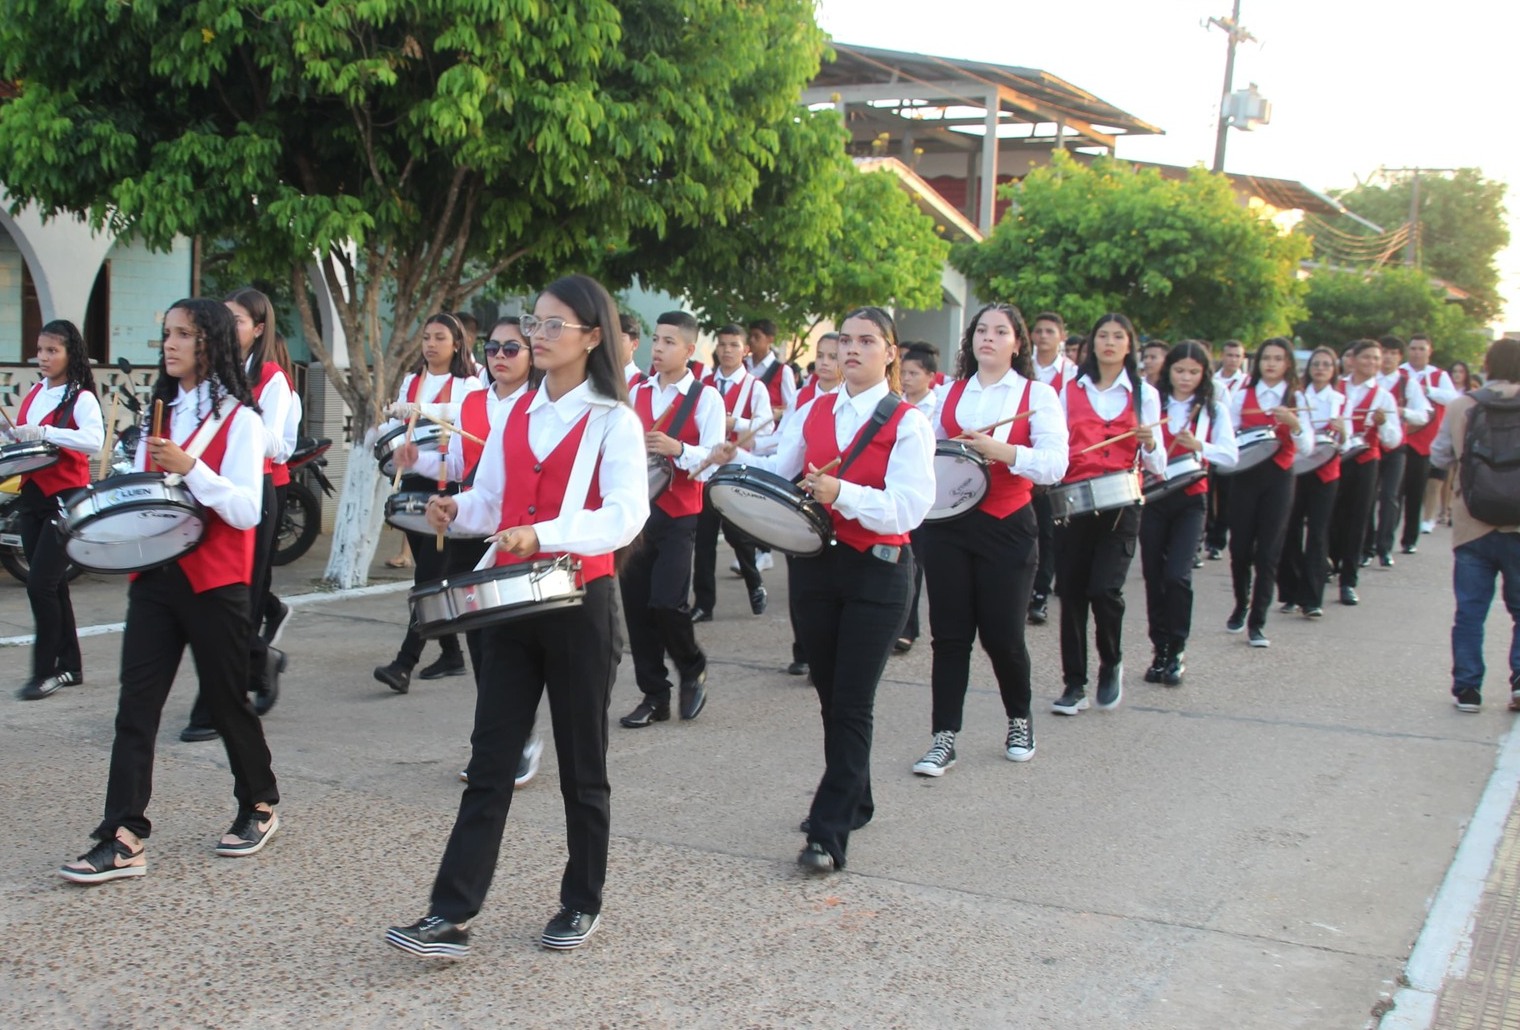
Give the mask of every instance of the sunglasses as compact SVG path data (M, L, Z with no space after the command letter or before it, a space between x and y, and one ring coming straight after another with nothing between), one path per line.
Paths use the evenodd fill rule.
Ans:
M524 349L524 345L518 342L498 342L492 341L484 344L483 350L486 357L493 357L500 354L508 358L514 358Z

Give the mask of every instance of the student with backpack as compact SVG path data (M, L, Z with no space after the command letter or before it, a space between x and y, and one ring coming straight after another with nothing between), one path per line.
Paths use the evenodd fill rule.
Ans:
M1520 340L1502 339L1491 345L1484 362L1488 385L1452 401L1430 452L1434 466L1455 470L1452 538L1455 558L1453 576L1456 610L1451 639L1453 662L1452 692L1457 710L1464 712L1479 712L1484 675L1483 646L1484 626L1493 597L1496 579L1502 576L1504 602L1513 620L1509 659L1510 710L1520 712Z

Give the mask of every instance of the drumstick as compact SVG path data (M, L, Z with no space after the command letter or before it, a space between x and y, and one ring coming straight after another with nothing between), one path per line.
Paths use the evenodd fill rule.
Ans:
M841 455L828 463L824 466L808 474L815 476L827 474L842 463L843 456Z
M102 445L99 457L99 478L105 478L109 469L108 461L111 448L111 438L115 428L119 399L119 394L113 393L109 420L105 428Z
M1243 409L1241 414L1262 415L1270 415L1281 409ZM1311 412L1315 409L1306 406L1287 409L1294 412Z
M481 446L485 446L486 441L441 418L432 415L426 412L421 412L421 417L443 428L448 432L452 432ZM440 443L440 449L445 449L446 439Z
M404 441L407 445L411 443L417 420L419 415L413 414L407 422ZM393 458L394 464L393 490L399 489L400 481L403 474L403 469L401 463Z
M735 442L735 448L740 449L745 448L758 435L760 427L754 427L739 436ZM689 475L693 478L716 462L710 455L697 469Z
M440 462L438 474L438 487L439 493L444 493L447 488L447 458L449 427L445 424L439 435L439 446ZM445 540L445 530L439 529L436 535L436 547L439 552L443 552Z
M663 427L671 417L675 411L677 404L673 400L664 413L652 425L650 432L661 432Z
M968 438L974 434L986 434L1003 425L1011 423L1030 416L1034 413L1035 409L1031 408L1027 410L979 429L962 432L957 438Z
M159 398L155 398L154 403L150 432L151 438L162 439L163 411L163 401Z
M1085 454L1098 449L1134 436L1142 429L1152 429L1161 423L1154 423L1144 425L1111 438L1100 441L1075 453L1078 455Z

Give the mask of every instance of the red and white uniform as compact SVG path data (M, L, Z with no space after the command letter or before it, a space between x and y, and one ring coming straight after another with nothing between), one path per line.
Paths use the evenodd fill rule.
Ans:
M725 436L725 404L715 388L700 384L689 370L678 382L663 386L657 377L640 385L633 399L633 408L647 432L662 420L661 431L683 443L681 454L671 459L677 470L669 486L654 502L660 509L673 518L700 514L703 504L702 484L716 469L706 469L694 479L692 473L703 466L711 449L722 443ZM689 392L694 389L701 391L693 411L677 431L672 432L674 420Z
M938 439L951 439L966 431L977 430L1018 414L1033 412L1017 421L991 430L994 438L1015 446L1015 458L1011 464L989 463L990 487L979 508L999 520L1029 504L1033 486L1059 484L1069 462L1067 426L1057 393L1045 384L1029 381L1012 369L992 385L983 385L978 376L953 381L941 397L933 427Z
M1238 448L1229 411L1216 401L1209 412L1197 412L1196 399L1191 397L1182 399L1168 397L1166 415L1160 429L1161 437L1168 462L1188 451L1176 444L1176 437L1187 428L1202 442L1203 450L1198 456L1206 467L1232 468L1238 461ZM1182 490L1187 497L1208 494L1208 479L1201 479Z
M1380 373L1375 377L1380 387L1392 397L1397 407L1401 426L1401 438L1427 424L1432 418L1433 410L1418 380L1405 369L1401 367L1390 373Z
M641 384L650 377L633 362L629 362L624 369L625 382L630 395Z
M1338 430L1343 441L1350 439L1349 421L1344 417L1346 410L1346 398L1340 391L1328 385L1321 390L1311 385L1304 390L1304 406L1310 410L1306 414L1316 433L1333 429ZM1332 459L1313 471L1322 482L1328 483L1339 479L1341 458L1338 452Z
M1249 373L1244 365L1230 376L1214 375L1215 393L1222 401L1231 396L1249 381Z
M1298 417L1299 431L1294 433L1269 412L1283 406L1302 408L1306 406L1300 394L1287 395L1287 382L1283 380L1272 386L1260 381L1253 386L1246 386L1234 392L1229 401L1232 422L1237 432L1264 427L1274 427L1280 446L1271 460L1281 468L1290 469L1297 454L1312 451L1314 444L1313 428L1305 412L1294 412Z
M781 361L773 348L763 361L757 363L749 356L745 357L744 364L747 371L761 382L769 397L771 407L786 413L796 409L798 388L791 368Z
M1068 383L1060 396L1068 428L1069 460L1062 482L1069 483L1132 468L1138 450L1142 467L1159 476L1163 475L1167 459L1165 449L1158 445L1147 451L1132 436L1101 447L1093 446L1137 428L1130 377L1122 371L1111 386L1104 390L1084 375ZM1160 400L1156 389L1141 381L1140 422L1153 425L1160 421Z
M1033 370L1038 381L1051 387L1058 397L1067 383L1075 379L1078 373L1077 366L1059 352L1056 359L1050 366L1041 366L1037 358L1033 361Z
M741 367L730 375L716 368L701 381L718 391L726 415L732 415L735 421L727 439L737 440L739 436L754 429L757 442L769 434L775 422L768 395L763 385Z
M441 464L447 482L463 482L476 467L485 447L452 432L449 436L447 454L442 456L436 451L419 451L417 461L409 472L437 481ZM499 397L494 387L470 393L459 406L459 420L456 424L466 432L485 441L496 424L529 389L525 383L505 397Z
M1417 453L1427 457L1444 417L1446 406L1460 395L1447 372L1429 363L1422 369L1416 369L1407 361L1401 367L1419 386L1431 408L1430 418L1423 425L1411 429L1406 435L1406 443Z
M483 389L482 381L475 375L456 377L446 372L435 375L425 371L421 373L409 373L403 380L398 393L398 402L418 404L425 413L452 423L457 421L459 406L469 393ZM381 426L381 434L405 422L397 419L391 419Z
M56 424L57 409L67 389L67 384L49 388L44 380L35 384L22 400L16 419L17 425L41 426L41 439L60 448L60 460L56 464L25 475L23 481L35 484L45 496L52 497L61 491L86 486L90 480L90 457L101 449L104 438L104 429L99 401L93 393L81 390L64 425Z
M266 433L266 446L265 453L273 483L276 487L289 484L290 477L286 463L294 449L295 441L294 425L298 424L299 413L292 424L292 404L299 404L295 397L292 382L276 362L266 361L258 371L245 367Z
M1345 407L1350 421L1350 436L1347 444L1359 436L1370 445L1353 458L1359 464L1380 460L1385 451L1396 449L1401 443L1403 436L1397 405L1389 392L1379 386L1376 378L1357 384L1349 377L1342 381L1341 389L1346 399ZM1387 418L1380 428L1372 422L1372 412L1382 410Z

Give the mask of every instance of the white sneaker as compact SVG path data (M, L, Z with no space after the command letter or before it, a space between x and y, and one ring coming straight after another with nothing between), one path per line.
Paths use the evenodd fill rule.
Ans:
M912 767L912 771L919 775L937 777L941 776L957 762L954 748L955 732L946 730L935 733L931 747Z
M539 770L541 758L544 749L543 738L535 731L530 736L524 747L514 781L514 787L522 787L533 780Z
M1432 533L1435 525L1434 520L1422 520L1420 524L1421 533L1426 534Z
M736 575L742 574L740 564L736 557L730 564L729 567L730 572Z
M772 570L774 566L773 558L770 552L757 552L756 557L756 566L757 570L762 572Z

